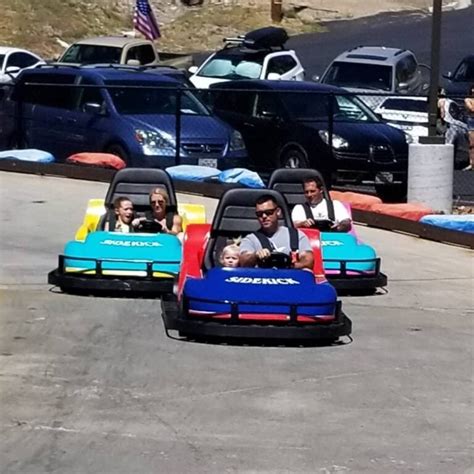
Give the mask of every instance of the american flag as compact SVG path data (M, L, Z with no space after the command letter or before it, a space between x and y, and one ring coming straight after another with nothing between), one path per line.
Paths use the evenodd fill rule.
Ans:
M148 0L137 0L135 8L134 13L133 21L135 29L144 35L146 39L150 40L154 40L161 37L159 27L154 14L149 4Z

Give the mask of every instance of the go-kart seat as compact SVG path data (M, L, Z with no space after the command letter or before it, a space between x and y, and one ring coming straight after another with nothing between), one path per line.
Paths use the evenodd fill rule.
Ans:
M169 197L169 201L167 207L167 215L173 215L177 213L177 201L174 186L170 176L166 171L160 169L150 168L125 168L117 172L111 182L105 197L105 201L106 213L101 220L98 228L103 229L106 221L111 223L115 221L115 215L113 207L113 203L116 198L122 196L128 197L134 203L135 212L141 213L150 210L149 198L149 194L154 188L161 187L165 189Z
M220 265L218 257L223 248L234 239L241 237L256 231L260 228L255 212L255 203L257 199L264 195L269 195L274 197L279 206L282 210L282 215L281 224L290 227L294 227L291 220L291 215L284 197L277 191L265 189L230 189L222 196L215 213L211 228L209 240L206 249L203 262L204 270L209 270L209 269Z
M305 179L318 177L324 185L323 192L324 198L329 202L331 198L328 191L323 177L321 173L315 169L305 168L297 169L281 168L273 171L268 182L268 188L278 191L283 195L291 209L297 204L302 204L305 202L304 197L303 182Z

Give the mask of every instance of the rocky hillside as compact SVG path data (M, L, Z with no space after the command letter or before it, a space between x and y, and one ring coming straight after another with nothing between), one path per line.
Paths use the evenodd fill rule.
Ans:
M135 0L2 0L2 14L0 18L0 45L13 45L30 49L50 59L63 50L63 43L93 35L118 34L132 30L132 14ZM217 48L222 42L222 38L270 24L270 2L266 0L151 0L161 26L163 38L159 42L160 50L197 51ZM281 25L288 29L290 33L316 31L325 20L363 16L385 11L413 9L426 9L432 0L338 0L286 0L283 4L284 17Z

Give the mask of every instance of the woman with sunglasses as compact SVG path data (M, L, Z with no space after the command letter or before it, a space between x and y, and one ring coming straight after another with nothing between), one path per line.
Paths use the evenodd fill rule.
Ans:
M152 190L149 194L149 199L151 210L146 212L144 217L141 217L134 219L133 224L137 229L139 231L146 231L148 228L153 229L152 232L159 232L177 235L182 232L182 218L176 213L170 215L167 211L167 205L169 201L168 195L165 189L159 187Z
M298 230L297 235L298 246L296 255L292 255L290 231L286 226L280 225L279 220L281 217L281 210L273 196L269 195L265 195L256 200L256 215L260 225L260 229L258 233L263 235L269 241L269 245L274 252L283 253L292 257L292 268L299 269L313 270L314 262L314 258L311 245L307 236ZM268 248L264 248L259 238L256 233L252 233L243 238L240 245L240 266L247 267L252 267L261 265L267 259L271 256L272 252Z

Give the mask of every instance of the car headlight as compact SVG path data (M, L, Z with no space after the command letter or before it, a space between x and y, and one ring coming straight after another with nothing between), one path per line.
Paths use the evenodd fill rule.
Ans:
M167 133L162 131L161 132L136 129L135 132L135 138L142 147L145 155L157 155L155 154L173 156L175 153L175 141L174 137Z
M332 136L332 147L335 149L345 149L349 147L349 144L347 140L343 138L338 135L333 133ZM318 133L322 140L328 145L329 145L329 132L325 130L320 130Z
M415 139L414 139L413 135L410 134L406 132L404 132L406 142L409 144L415 143Z
M245 144L242 137L241 133L235 130L234 129L231 136L229 150L232 151L242 150L245 149Z

